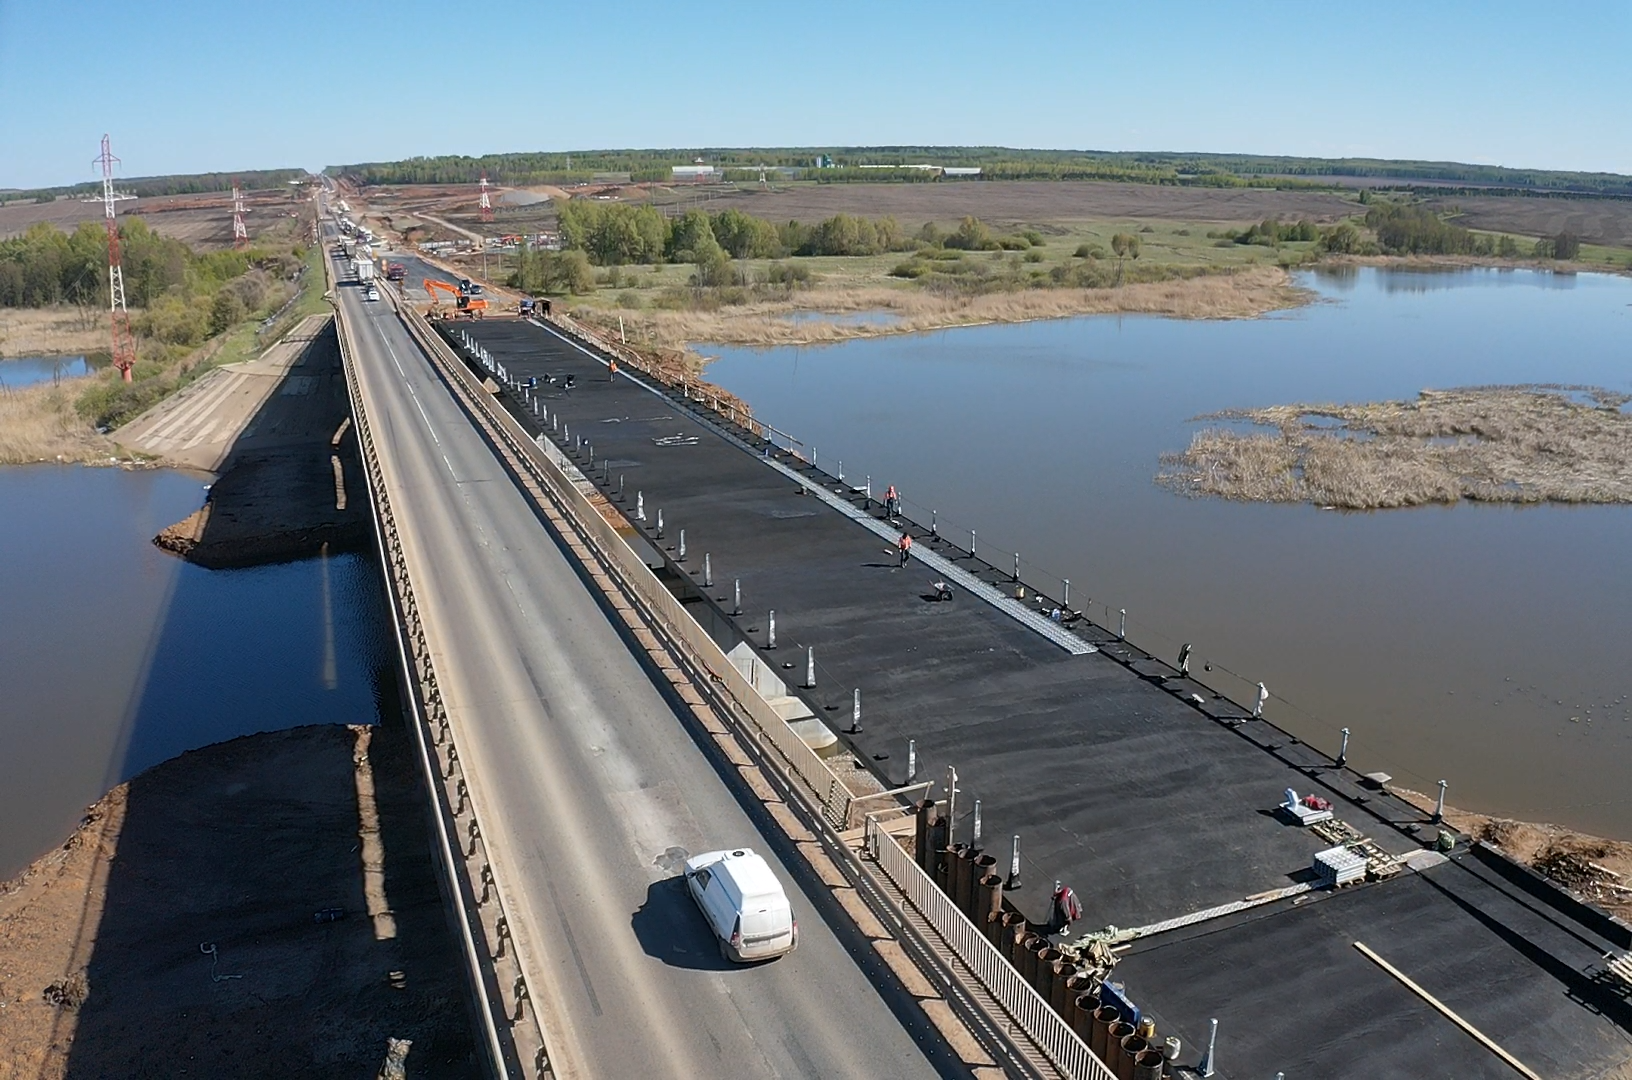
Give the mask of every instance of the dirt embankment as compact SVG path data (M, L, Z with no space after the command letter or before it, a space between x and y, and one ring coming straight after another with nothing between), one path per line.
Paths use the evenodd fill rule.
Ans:
M408 733L397 724L375 728L311 727L246 737L189 753L151 769L97 801L67 843L0 888L0 1078L374 1076L386 1055L388 1038L409 1038L408 1075L462 1077L480 1075L464 1000L463 978L427 850L426 820Z
M1622 918L1632 920L1632 842L1612 840L1581 834L1556 825L1529 823L1465 811L1446 806L1445 821L1455 829L1477 840L1489 841L1513 859L1528 866L1594 904ZM1391 788L1396 794L1424 810L1431 811L1436 803L1433 797L1407 789Z
M155 536L156 545L208 568L238 567L308 557L323 551L364 550L372 541L368 503L334 327L328 322L306 340L289 345L295 362L277 372L273 388L254 409L234 411L232 396L205 388L196 407L181 399L163 407L155 425L136 420L120 432L143 428L185 445L195 440L184 437L193 430L205 431L219 420L238 425L203 508ZM218 372L210 377L221 380L248 373Z

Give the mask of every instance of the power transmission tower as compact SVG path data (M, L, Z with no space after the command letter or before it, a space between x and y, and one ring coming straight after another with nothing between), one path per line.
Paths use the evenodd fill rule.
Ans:
M491 222L495 219L488 191L489 182L485 172L481 173L480 184L480 217L483 222Z
M232 185L233 213L233 232L234 248L241 249L247 247L249 243L249 238L243 217L244 213L243 201L238 180L234 178Z
M96 162L101 165L103 178L103 195L109 264L110 306L112 337L112 360L127 384L133 380L132 371L136 357L135 339L131 329L126 303L116 213L116 203L113 182L113 166L121 160L111 154L109 135L105 134L101 143L101 153Z

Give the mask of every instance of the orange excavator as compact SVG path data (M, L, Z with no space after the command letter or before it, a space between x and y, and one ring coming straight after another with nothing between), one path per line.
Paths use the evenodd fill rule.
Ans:
M484 317L489 302L483 297L469 295L461 288L428 277L422 280L431 301L431 306L426 313L427 318L431 319L461 316L472 319ZM438 292L444 292L455 298L455 310L444 315L437 296Z

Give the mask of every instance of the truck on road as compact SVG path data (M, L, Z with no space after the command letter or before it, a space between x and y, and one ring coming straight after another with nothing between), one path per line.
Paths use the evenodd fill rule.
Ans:
M374 264L372 259L360 258L355 261L355 268L358 281L366 285L372 283L374 279Z
M388 280L394 282L401 282L405 280L406 276L406 268L404 264L400 263L388 263L385 276Z

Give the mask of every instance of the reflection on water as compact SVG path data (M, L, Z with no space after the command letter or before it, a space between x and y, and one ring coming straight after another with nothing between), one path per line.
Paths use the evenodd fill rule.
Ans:
M933 508L946 535L978 529L983 554L1004 567L1018 550L1035 584L1048 590L1071 578L1073 604L1127 610L1131 638L1172 657L1186 640L1215 665L1216 685L1242 700L1259 678L1276 694L1269 714L1331 751L1340 726L1353 728L1350 761L1427 790L1444 776L1454 802L1632 838L1632 669L1626 647L1632 639L1632 507L1526 507L1465 505L1366 514L1182 499L1152 484L1160 453L1187 445L1199 413L1288 402L1353 402L1412 397L1422 388L1502 383L1592 384L1632 392L1632 282L1607 276L1476 269L1408 275L1365 267L1303 279L1329 300L1282 318L1210 323L1143 317L1082 318L764 351L723 349L709 376L753 404L756 414L879 485L894 483L925 522Z
M385 655L378 573L369 559L354 555L243 570L206 571L161 552L149 540L158 530L199 507L205 478L175 472L45 467L0 468L0 735L6 749L0 760L0 880L12 874L69 832L82 809L115 782L187 750L244 734L313 723L368 723L375 718L374 680Z
M42 357L0 358L0 388L18 388L39 383L81 376L91 373L93 368L84 356L64 356L60 357Z

